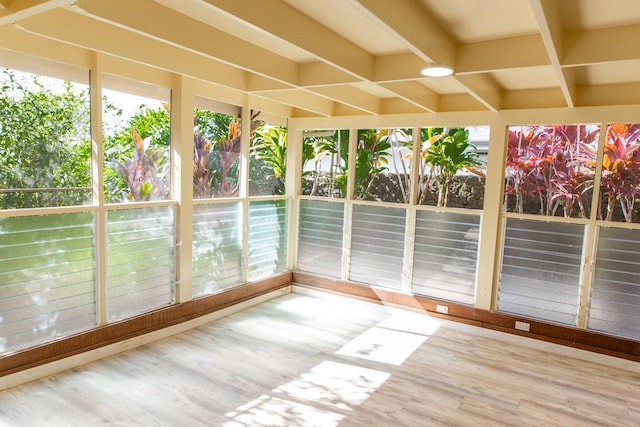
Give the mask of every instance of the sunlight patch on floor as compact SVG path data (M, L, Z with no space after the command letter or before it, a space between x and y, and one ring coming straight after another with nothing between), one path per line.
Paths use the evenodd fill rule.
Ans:
M342 347L336 354L364 359L392 365L399 366L416 350L427 340L426 336L417 334L383 328L375 327L366 331L359 336Z
M317 408L304 404L266 395L264 395L240 407L235 411L224 414L232 420L223 423L223 427L252 427L271 426L275 427L296 425L297 426L316 426L320 425L330 427L336 427L344 417L344 415L330 411Z

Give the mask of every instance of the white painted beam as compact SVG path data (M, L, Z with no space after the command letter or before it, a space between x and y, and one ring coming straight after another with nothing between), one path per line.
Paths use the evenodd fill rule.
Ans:
M318 87L309 89L310 92L316 93L327 98L341 103L370 114L379 114L380 110L380 100L379 98L350 85L344 85L340 86L334 86Z
M265 37L274 37L293 44L314 55L319 59L355 76L368 80L372 79L375 57L371 54L292 7L281 1L277 0L243 1L201 0L227 14L230 19L241 21L245 25L250 25L265 32Z
M147 64L169 71L209 81L217 82L222 85L246 91L246 72L228 65L140 35L133 32L118 28L101 21L66 10L58 9L20 21L20 27L26 31L56 40L140 63ZM53 21L57 25L50 25Z
M60 7L67 6L73 4L75 0L0 0L0 26L17 22L23 19Z
M635 60L640 57L640 44L636 42L640 37L640 24L635 24L611 28L573 32L565 32L565 51L561 61L563 66L575 66L588 65L607 62L612 62L628 60Z
M575 106L575 88L573 84L572 70L562 70L560 58L564 55L563 32L562 21L558 7L555 0L530 0L533 12L539 28L540 33L548 54L550 62L553 67L566 102L567 106L571 108Z
M149 0L137 0L133 2L128 0L78 0L76 6L93 17L115 25L164 42L211 58L278 81L292 85L297 84L297 63L208 25ZM151 16L153 19L140 19L145 16Z
M315 94L304 92L297 90L282 90L284 91L261 92L259 95L264 98L283 103L293 107L299 108L323 116L331 116L334 112L335 102Z
M404 100L411 103L420 108L429 112L434 112L438 111L439 95L423 85L414 81L407 82L397 82L381 83L381 86L400 96Z
M456 69L456 75L464 74L486 72L508 69L513 69L536 66L546 65L550 64L549 56L542 38L538 35L531 35L464 44L460 45L457 52Z
M405 43L409 49L426 63L435 62L442 62L454 67L455 55L455 41L441 29L438 21L427 13L416 0L349 0L353 5L366 14L374 21L384 26L386 30Z

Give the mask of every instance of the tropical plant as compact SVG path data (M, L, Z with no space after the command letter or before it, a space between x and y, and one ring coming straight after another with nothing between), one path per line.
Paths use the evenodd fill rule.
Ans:
M106 167L104 171L105 193L105 201L111 202L158 200L169 197L170 104L163 102L159 108L152 108L142 105L135 114L123 122L118 123L110 135L106 135L104 139L104 154ZM112 121L121 119L121 111L116 111ZM137 173L145 173L146 179L139 175L135 177ZM153 166L157 170L150 170Z
M507 205L510 197L516 200L511 204L518 213L530 213L532 205L537 206L537 212L542 215L556 215L561 206L565 217L573 216L574 206L579 206L579 215L586 218L587 214L584 198L593 187L593 174L589 173L588 165L591 160L586 154L591 150L599 132L597 128L593 129L585 125L577 125L561 126L533 126L525 128L509 130L507 150L505 195Z
M0 208L5 209L71 205L87 203L91 197L91 179L90 168L91 148L89 126L89 89L61 81L56 84L47 84L42 78L32 75L23 75L4 68L0 73L0 190Z
M273 194L284 194L284 181L286 174L286 158L287 136L287 129L281 126L265 124L256 130L251 142L251 154L253 159L258 162L259 166L255 168L252 181L258 185L263 190L269 191Z
M163 147L149 147L150 138L143 140L136 130L132 128L131 139L135 148L133 156L122 161L112 161L107 164L117 172L129 191L123 193L121 200L135 202L167 199L169 195L169 184L168 180L169 166Z
M614 218L615 206L619 203L625 222L632 222L635 202L640 185L640 124L609 124L607 128L606 142L604 148L601 179L602 196L606 197L606 213L605 220L610 221ZM592 146L585 146L591 156L590 167L595 172L595 164L596 148ZM602 220L602 203L600 203L599 216Z
M409 203L410 193L410 172L409 174L410 163L413 156L413 152L412 129L389 128L380 130L380 140L388 142L390 146L389 152L391 153L391 163L396 173L393 175L397 180L402 199L405 203Z
M438 189L438 199L437 206L444 207L448 204L449 195L454 176L461 170L466 170L479 175L483 172L476 168L484 164L479 158L476 147L469 140L469 131L463 128L453 128L446 130L439 128L424 129L424 137L421 155L430 169L430 173L436 178Z
M304 194L317 195L322 188L329 197L337 196L342 198L346 193L346 182L348 151L348 130L338 130L332 131L320 130L310 132L313 136L305 136L303 140L303 191L307 180L311 181L311 188ZM307 165L313 161L313 170L309 170ZM328 159L328 168L322 169L327 166Z
M359 199L365 199L373 197L371 190L374 180L375 175L384 172L385 168L388 163L389 153L391 146L386 133L376 129L362 129L358 131L358 141L356 163L354 178L355 182L355 197Z

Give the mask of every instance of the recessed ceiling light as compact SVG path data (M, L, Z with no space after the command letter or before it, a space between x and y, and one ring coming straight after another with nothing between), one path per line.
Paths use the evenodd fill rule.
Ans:
M444 64L432 64L421 70L421 74L428 77L442 77L451 75L453 72L452 68Z

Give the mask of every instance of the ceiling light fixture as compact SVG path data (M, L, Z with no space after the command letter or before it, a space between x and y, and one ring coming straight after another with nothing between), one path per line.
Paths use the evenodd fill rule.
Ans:
M453 73L453 69L445 64L439 63L435 63L429 65L421 70L421 74L428 77L442 77L451 75Z

